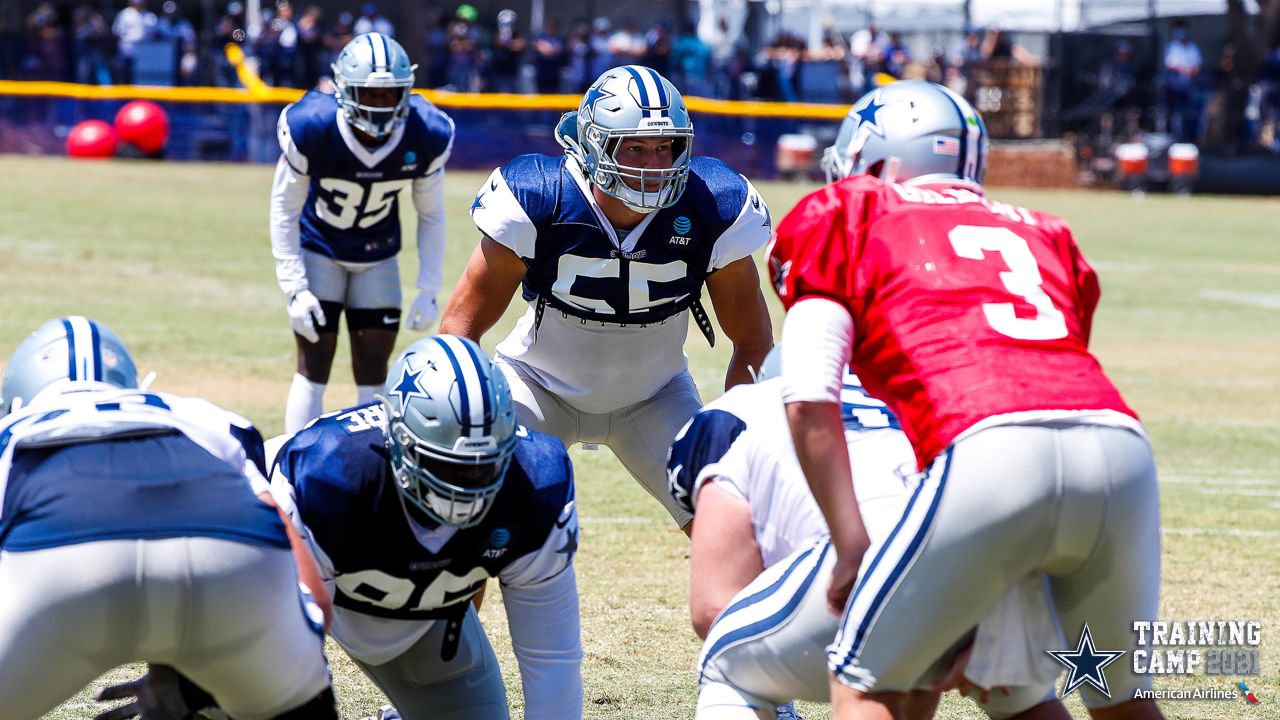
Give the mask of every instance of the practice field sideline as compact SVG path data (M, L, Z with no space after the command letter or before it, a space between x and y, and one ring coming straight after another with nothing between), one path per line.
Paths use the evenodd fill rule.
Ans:
M1071 222L1087 257L1098 267L1104 290L1092 341L1101 361L1150 429L1161 469L1164 548L1162 619L1261 621L1261 675L1243 678L1262 703L1248 707L1244 701L1166 701L1162 706L1171 718L1239 717L1280 718L1280 382L1280 246L1274 236L1280 201L1148 196L1142 200L1119 193L994 191L995 198L1061 214ZM281 431L284 400L293 370L293 347L283 298L276 287L265 225L271 167L127 162L86 163L6 155L0 180L1 358L42 321L61 314L87 314L110 325L127 341L144 374L154 369L159 390L203 396L249 417L269 436ZM607 451L573 450L583 531L579 559L587 717L649 719L693 716L697 649L686 611L687 542ZM447 180L449 235L444 293L459 275L478 236L466 213L483 173L453 173ZM330 654L344 719L372 714L384 700L332 642ZM686 348L705 401L721 393L728 343L711 349L693 328ZM497 592L489 592L483 615L502 661L514 708L519 706L519 684ZM762 182L760 189L778 220L810 186ZM355 399L345 350L340 350L326 407L334 410ZM1236 677L1158 678L1156 688L1231 688ZM86 719L98 711L85 691L49 717ZM947 698L939 718L979 717L969 700ZM411 250L401 254L402 280L410 300L417 256ZM524 308L514 306L484 344L490 351ZM804 706L805 717L826 718L826 708ZM138 672L124 667L102 680L121 680ZM765 290L775 311L775 335L782 321L770 290ZM1068 706L1081 718L1084 710L1073 698ZM401 347L417 336L403 331Z

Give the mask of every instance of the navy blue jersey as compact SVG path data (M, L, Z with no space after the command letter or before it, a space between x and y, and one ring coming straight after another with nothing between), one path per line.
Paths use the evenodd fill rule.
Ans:
M543 298L550 306L576 317L611 323L654 323L687 309L699 296L709 273L764 246L770 236L768 209L748 181L721 161L706 157L693 158L686 190L673 206L650 213L637 229L638 239L627 238L617 245L606 229L581 177L565 156L524 155L497 169L490 177L472 205L472 218L483 232L522 256L528 269L523 281L524 299Z
M511 463L492 508L479 525L459 530L435 553L418 541L399 495L384 442L383 417L380 405L368 405L320 418L285 444L277 457L278 470L292 485L296 510L313 539L333 565L336 605L368 615L401 619L429 619L455 616L486 581L517 559L541 549L562 520L562 513L573 498L571 465L564 447L555 437L521 429Z
M438 171L452 146L454 127L450 117L417 94L411 95L409 115L383 146L367 148L360 144L340 115L335 96L312 91L284 110L278 128L283 153L295 172L309 177L309 193L300 221L301 247L337 260L352 262L375 262L395 256L402 244L398 208L398 194L416 179Z

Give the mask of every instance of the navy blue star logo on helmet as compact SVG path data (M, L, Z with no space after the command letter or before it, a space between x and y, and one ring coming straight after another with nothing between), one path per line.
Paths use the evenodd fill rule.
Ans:
M1109 699L1111 697L1108 683L1102 669L1123 655L1125 651L1108 651L1095 649L1089 627L1085 624L1082 635L1075 650L1045 651L1070 671L1061 695L1064 697L1087 682Z
M866 127L869 131L873 132L881 137L885 137L885 133L882 127L878 124L877 115L884 105L879 102L881 93L877 92L870 97L867 105L860 109L853 112L860 118L860 123L859 127Z
M420 384L419 378L423 371L411 372L407 362L403 368L400 380L388 394L393 395L398 395L402 406L408 402L415 395L430 399L431 397Z
M589 116L594 120L595 108L596 104L601 100L613 97L616 95L600 86L596 86L589 89L585 98L582 104L587 108Z

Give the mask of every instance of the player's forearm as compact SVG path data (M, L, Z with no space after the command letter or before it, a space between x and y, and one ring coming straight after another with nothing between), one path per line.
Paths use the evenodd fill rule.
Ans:
M737 385L753 383L763 363L765 357L773 345L771 338L757 339L749 344L734 344L734 351L726 371L725 382L725 390Z
M275 500L270 492L261 492L258 497L276 509L283 523L299 573L299 580L306 587L323 613L324 625L327 630L332 620L332 599L314 557L291 520Z
M851 476L848 452L844 437L840 404L825 402L795 402L787 404L786 409L797 456L812 493L828 525L833 544L840 556L859 557L868 546L869 540L859 512Z
M307 196L306 177L297 175L282 157L277 165L269 207L269 232L273 256L276 262L277 280L283 292L291 296L308 287L301 255L301 244L299 222Z
M473 252L462 278L456 286L445 309L440 326L440 332L456 335L477 341L500 320L524 275L525 268L522 260L511 251L486 237Z
M435 295L441 289L446 239L446 226L444 206L444 171L442 170L415 181L413 187L413 199L418 216L417 245L419 265L416 286Z

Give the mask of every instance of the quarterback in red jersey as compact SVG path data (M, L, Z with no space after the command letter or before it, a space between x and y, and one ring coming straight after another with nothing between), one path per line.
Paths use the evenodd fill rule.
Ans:
M1087 348L1099 285L1063 219L986 199L982 186L987 145L983 121L965 99L935 84L907 80L877 89L854 104L823 164L837 181L806 197L781 223L769 257L775 286L788 312L782 338L784 396L798 456L829 525L838 557L828 601L843 623L828 653L835 718L895 718L903 693L924 684L927 667L965 635L1005 589L1033 573L1047 573L1053 609L1043 609L1045 623L1057 619L1070 638L1088 629L1090 648L1135 649L1132 621L1155 618L1158 606L1160 543L1155 465L1145 431ZM840 424L839 383L847 363L901 420L924 473L894 532L870 548L857 508ZM1095 718L1161 717L1153 701L1133 698L1152 683L1116 663L1106 678L1102 664L1077 661L1063 694L1088 681L1081 698ZM1023 709L1032 715L1050 710L1046 704Z

